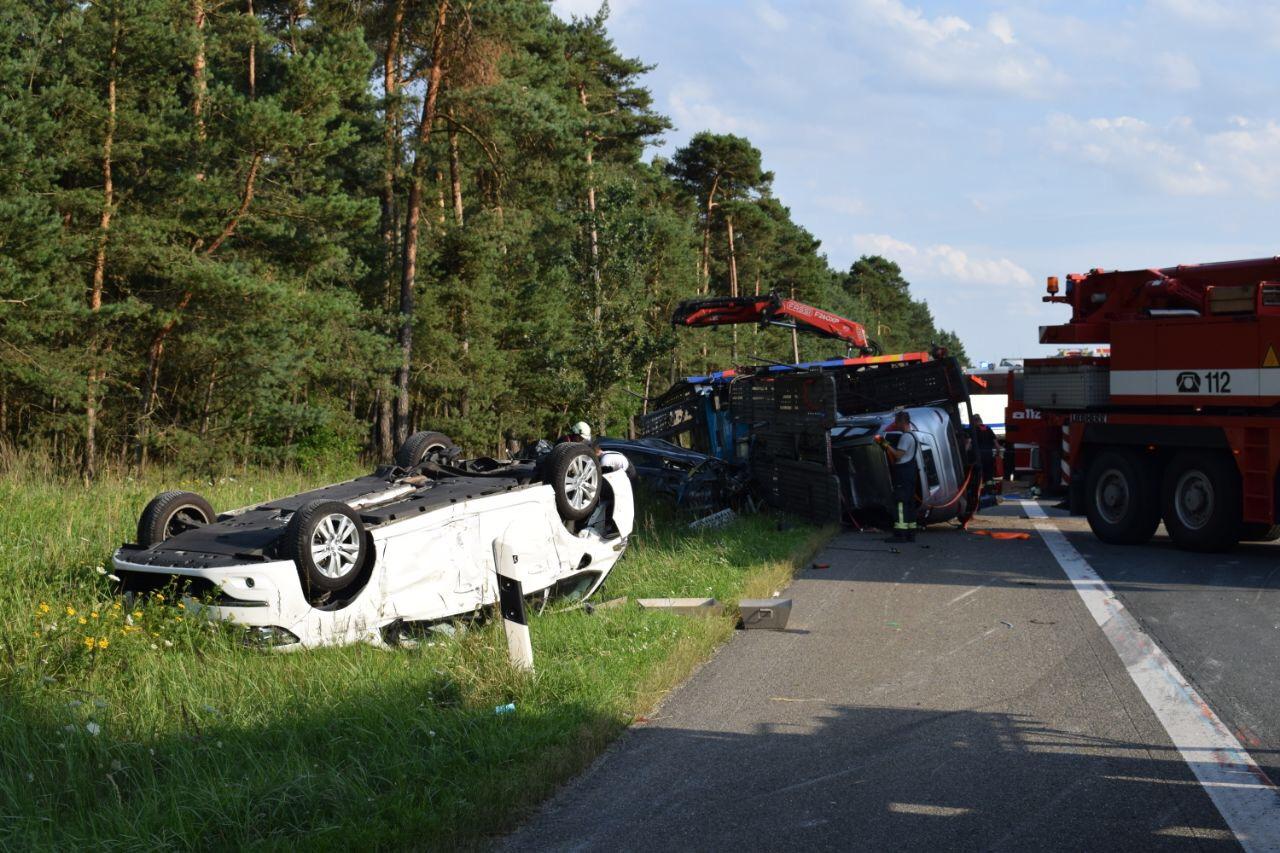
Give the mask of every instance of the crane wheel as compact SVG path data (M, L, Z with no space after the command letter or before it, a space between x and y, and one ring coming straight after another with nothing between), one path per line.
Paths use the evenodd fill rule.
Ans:
M1157 479L1148 461L1136 451L1126 448L1104 450L1097 455L1088 469L1085 492L1087 517L1094 534L1105 543L1130 545L1144 543L1152 537L1160 521L1160 506L1158 500Z

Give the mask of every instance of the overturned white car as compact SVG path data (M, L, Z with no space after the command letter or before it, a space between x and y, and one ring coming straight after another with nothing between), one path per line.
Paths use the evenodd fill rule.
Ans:
M530 460L503 462L488 458L462 460L454 443L440 433L420 432L410 437L396 454L396 462L364 477L217 515L204 498L189 492L165 492L151 501L140 516L137 543L123 545L113 556L114 567L125 591L146 591L178 584L188 607L250 627L269 646L311 647L360 641L382 643L398 637L404 627L471 613L498 600L495 553L500 550L517 570L526 595L592 595L624 552L633 524L633 500L623 458L616 466L583 443L562 443Z

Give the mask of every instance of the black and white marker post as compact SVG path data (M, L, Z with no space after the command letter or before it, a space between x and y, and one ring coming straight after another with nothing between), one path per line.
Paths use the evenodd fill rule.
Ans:
M532 672L534 668L533 656L524 598L518 555L500 538L494 542L495 565L497 570L500 606L502 611L510 661L513 667Z

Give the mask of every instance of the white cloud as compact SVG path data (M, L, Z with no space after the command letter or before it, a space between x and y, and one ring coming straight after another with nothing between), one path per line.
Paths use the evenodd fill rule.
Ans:
M931 17L899 0L853 0L850 9L850 32L861 48L875 57L875 64L886 70L886 78L949 91L1007 94L1030 98L1043 98L1063 84L1065 78L1055 69L1046 56L1017 42L1010 19L1002 15L991 16L985 28L975 28L969 21L954 15Z
M774 32L780 32L788 29L789 23L787 16L764 0L758 0L754 7L757 18L767 27Z
M990 17L987 26L987 31L997 38L1002 44L1009 45L1016 43L1016 39L1012 28L1012 24L1006 16L997 14Z
M948 244L936 244L920 248L886 234L859 234L854 237L855 247L864 254L878 254L896 262L902 267L908 278L943 279L964 284L992 286L1033 285L1033 279L1029 272L1007 257L974 257L964 250Z
M707 130L723 133L751 134L762 130L762 125L753 120L732 114L715 103L715 88L700 80L687 79L676 83L669 93L669 109L677 129L689 134Z
M1068 115L1054 114L1041 131L1053 153L1095 166L1125 181L1176 196L1204 196L1242 192L1268 198L1280 192L1280 126L1274 119L1261 123L1242 118L1233 118L1226 129L1204 133L1188 118L1178 118L1161 127L1130 116L1081 120Z

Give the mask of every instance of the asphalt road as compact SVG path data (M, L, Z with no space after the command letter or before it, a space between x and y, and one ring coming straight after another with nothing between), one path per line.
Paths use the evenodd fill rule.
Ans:
M816 562L831 565L802 572L787 593L796 602L788 632L743 631L642 725L636 725L587 772L571 783L502 846L511 850L724 849L1005 849L1238 848L1233 836L1127 673L1114 650L1039 537L1011 542L941 528L894 554L877 536L848 533L835 538ZM1280 712L1275 701L1280 621L1280 547L1252 544L1222 558L1182 554L1162 539L1141 548L1109 547L1091 538L1083 521L1058 516L1054 520L1271 776L1280 780ZM987 529L1030 530L1020 508L1008 504L980 522Z

